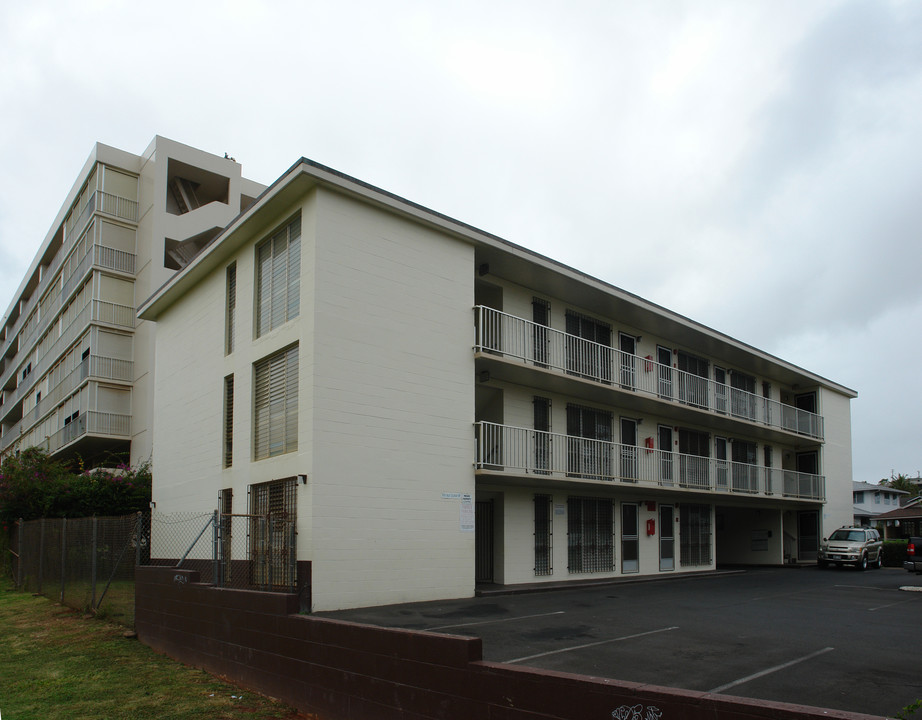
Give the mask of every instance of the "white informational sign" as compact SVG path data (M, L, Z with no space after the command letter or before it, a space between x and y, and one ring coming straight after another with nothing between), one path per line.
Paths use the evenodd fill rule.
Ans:
M473 499L471 494L464 494L461 496L460 511L460 532L475 532L475 515Z
M554 515L562 516L566 514L566 505L562 504L555 504L554 509Z

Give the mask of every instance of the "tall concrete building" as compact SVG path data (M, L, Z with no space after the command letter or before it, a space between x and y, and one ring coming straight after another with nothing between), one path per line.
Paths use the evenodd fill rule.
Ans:
M853 518L850 403L855 391L565 265L302 158L140 308L140 318L157 323L155 408L154 497L159 512L202 510L296 522L297 536L275 535L281 545L255 541L224 562L253 562L251 577L266 576L259 564L295 557L314 611L474 595L477 583L526 584L710 571L719 563L783 564L815 561L819 537Z
M56 457L80 457L90 466L120 457L134 465L151 457L155 324L136 319L136 307L204 248L233 218L250 206L264 187L242 177L240 165L230 158L216 156L157 136L140 156L98 143L91 152L6 311L0 333L0 453L5 456L31 446L43 447Z

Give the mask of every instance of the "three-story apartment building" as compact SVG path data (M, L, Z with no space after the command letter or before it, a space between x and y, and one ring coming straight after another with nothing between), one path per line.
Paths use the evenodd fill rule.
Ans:
M249 205L264 187L242 178L240 165L232 161L157 136L140 156L101 144L94 147L14 296L0 327L0 454L6 455L31 446L40 446L56 457L80 456L88 465L117 458L135 465L151 457L151 431L154 325L136 320L136 302L147 297L215 237L227 223Z
M719 563L779 564L814 561L820 536L852 519L850 400L856 392L562 264L302 158L193 260L141 306L140 318L157 322L155 416L155 499L159 510L213 509L220 499L222 512L274 512L297 523L296 558L310 566L312 609L319 610L473 595L477 583L521 584L712 570Z

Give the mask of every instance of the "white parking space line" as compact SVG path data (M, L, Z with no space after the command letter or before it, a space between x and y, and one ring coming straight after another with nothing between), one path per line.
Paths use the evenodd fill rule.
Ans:
M802 657L777 666L772 667L712 689L707 692L714 693L720 693L731 688L787 668L819 656L833 650L832 646L823 649Z
M552 612L525 616L520 616L508 618L501 618L492 620L464 623L432 627L425 630L429 631L434 631L455 628L476 626L527 619L564 614L565 611Z
M898 601L891 603L867 609L869 611L875 611L881 609L918 601L918 598L909 598L909 599Z
M890 588L881 588L870 586L843 585L836 585L833 587L840 588L856 589L865 590L872 590L877 591L884 590Z
M735 607L750 602L759 602L767 600L772 600L780 598L791 597L819 592L816 588L808 588L807 589L799 590L792 592L750 597L727 603L716 604L712 606L716 608Z
M678 626L672 626L654 630L590 643L554 650L504 661L505 663L509 664L521 662L538 658L602 645L646 636L678 629Z

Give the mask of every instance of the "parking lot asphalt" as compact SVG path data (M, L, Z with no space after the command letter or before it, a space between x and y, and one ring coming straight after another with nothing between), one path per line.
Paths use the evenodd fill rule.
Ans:
M904 591L901 587L922 588L922 577L893 567L861 572L848 568L809 568L760 568L692 577L673 576L644 582L621 582L522 594L493 594L469 599L409 604L316 614L371 624L481 637L485 660L702 691L890 716L922 697L922 676L918 673L922 638L922 592Z

